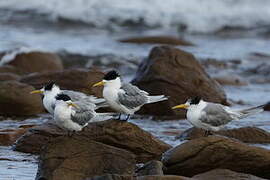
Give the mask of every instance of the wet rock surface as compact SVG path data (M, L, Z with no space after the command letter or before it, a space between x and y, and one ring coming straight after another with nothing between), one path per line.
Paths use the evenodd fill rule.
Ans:
M190 46L194 45L193 44L187 41L176 37L168 36L149 36L147 37L136 37L121 39L118 41L125 43L130 43L147 44L160 44L175 45Z
M191 178L180 176L167 175L163 176L155 175L142 176L134 177L136 176L132 176L114 175L110 174L108 175L98 176L91 178L85 179L88 180L194 180Z
M226 169L215 169L204 173L193 176L192 179L201 180L236 180L265 180L264 178L260 178L249 174L240 173L236 172Z
M227 169L238 172L250 174L260 177L265 178L270 178L269 168L270 166L270 150L265 149L257 147L253 147L231 139L220 137L214 136L210 136L189 141L165 152L162 160L163 164L167 167L164 172L166 174L172 174L186 176L190 177L210 170L219 168L223 169Z
M165 115L178 115L179 118L185 118L185 111L178 110L174 111L170 108L176 105L185 102L189 98L195 96L201 96L204 100L218 103L227 104L226 96L220 85L208 75L200 64L192 54L178 49L166 46L160 46L152 49L148 58L140 64L135 77L132 82L134 84L153 95L164 94L170 97L168 101L167 101L146 105L138 112L142 114Z
M87 94L92 94L101 97L102 93L101 90L103 89L98 87L96 88L91 88L94 83L101 81L104 75L105 74L99 71L84 69L70 69L68 70L52 72L40 73L32 74L25 76L21 79L21 82L30 84L31 85L38 89L38 88L42 88L43 86L49 82L53 81L57 83L61 88L62 89L66 89L71 90L80 91Z
M13 73L18 75L22 75L24 73L22 71L15 67L10 65L4 65L0 66L0 73Z
M162 162L154 160L149 162L148 162L144 164L145 165L137 170L136 171L137 176L152 175L163 175L163 166Z
M0 130L0 145L5 146L11 145L20 137L27 131L27 129L31 127L32 126L27 127L29 126L22 126L16 129L6 129Z
M19 116L30 115L34 115L42 112L44 110L43 109L40 97L36 96L32 96L29 92L33 91L34 89L32 86L22 83L15 81L4 81L0 82L0 114L3 115L15 115Z
M38 173L37 172L36 180L39 180L43 178L51 180L57 180L61 179L68 180L81 180L98 175L107 174L123 174L128 175L134 173L135 161L135 157L132 153L122 149L110 146L90 140L86 137L71 137L58 137L48 144L48 145L42 152L40 158Z
M136 155L136 160L138 163L160 158L161 154L170 148L171 146L161 141L154 137L149 133L141 129L137 126L131 123L119 121L120 120L110 120L101 122L91 123L80 132L72 136L79 138L87 137L90 140L92 140L116 147L124 149L130 151ZM50 141L56 137L60 136L64 136L68 133L59 128L53 123L48 122L48 123L35 127L31 129L22 137L16 142L15 146L15 150L23 152L39 154L43 146L46 146Z
M40 52L31 52L29 53L25 53L17 54L13 60L8 63L8 65L11 65L15 67L23 72L27 73L40 72L55 71L59 70L63 70L63 67L62 62L58 55L52 53Z
M0 73L0 81L15 80L19 80L20 76L17 75L13 73L9 73L5 72L7 73Z
M254 127L241 127L243 128L231 129L227 130L223 130L216 132L211 132L215 135L218 135L225 136L230 138L237 139L243 142L248 143L268 144L270 143L270 133L262 129ZM190 140L199 138L204 136L205 135L205 131L201 129L195 128L194 127L189 129L188 129L182 133L178 136L177 135L177 139L186 140Z

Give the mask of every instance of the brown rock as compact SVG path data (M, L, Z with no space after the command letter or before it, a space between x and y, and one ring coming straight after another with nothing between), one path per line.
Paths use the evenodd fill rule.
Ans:
M226 97L224 92L216 81L212 80L192 54L175 48L163 46L153 48L147 60L143 61L140 65L135 78L132 82L134 84L153 95L164 94L170 97L168 101L146 105L138 112L142 114L167 115L178 115L179 118L184 118L186 113L185 111L177 110L174 111L170 108L178 104L183 103L189 98L193 96L201 96L205 100L218 103L227 104Z
M12 73L0 73L0 81L15 80L19 80L20 76L17 75Z
M193 46L193 44L185 40L181 39L177 37L167 36L149 36L147 37L137 37L122 39L118 41L125 43L130 43L147 44L159 44L176 45L189 46Z
M43 178L51 180L81 180L98 175L102 175L107 173L116 174L123 174L130 175L134 173L135 161L135 156L131 153L125 150L117 148L93 141L90 140L86 137L67 137L59 137L50 142L43 152L41 153L38 171L36 178L37 179Z
M159 140L154 137L149 133L141 129L137 126L131 123L121 121L117 120L109 120L107 121L91 123L80 132L73 136L76 137L87 137L88 139L103 143L109 145L127 150L135 154L137 162L146 162L155 159L159 159L162 153L169 149L171 146ZM43 146L47 144L50 140L58 136L65 135L67 134L65 132L52 123L47 123L40 126L35 127L29 130L25 135L16 142L15 146L15 150L23 152L32 153L38 154Z
M29 92L35 90L32 86L22 83L15 81L3 81L1 82L0 83L0 114L5 115L33 115L39 113L41 113L43 109L40 97L31 95Z
M15 67L10 65L2 65L4 66L0 66L0 73L13 73L18 75L22 75L24 73L22 71Z
M167 175L163 176L157 175L139 176L138 177L132 176L119 175L111 174L106 174L108 175L98 176L91 178L85 179L88 180L194 180L196 179L180 176Z
M235 75L225 75L221 76L217 76L212 78L215 79L219 84L223 85L238 86L244 86L248 85L248 82L239 77Z
M205 173L199 174L195 176L191 177L197 180L265 180L265 179L254 176L249 174L239 173L226 169L216 169L209 171Z
M154 175L163 175L163 166L162 162L154 160L153 161L147 162L143 167L139 168L136 172L137 176Z
M24 134L30 126L22 126L17 129L8 129L0 130L0 145L4 146L8 146L14 144L16 140Z
M91 88L93 84L97 82L102 80L104 73L103 73L99 71L84 69L71 69L62 71L55 72L51 72L32 74L26 76L21 79L21 82L30 84L36 88L41 88L46 84L51 81L55 81L62 89L66 89L71 90L80 91L87 94L93 94L99 97L103 96L102 95L102 88L96 87L98 88Z
M28 53L25 53L17 54L15 58L7 64L13 66L24 72L30 73L37 72L43 72L54 71L63 70L63 67L61 59L58 56L58 55L52 53L38 52L32 52Z
M257 143L259 144L270 143L270 133L262 129L254 127L244 127L240 128L226 130L222 130L217 132L212 132L213 134L218 135L224 136L240 140L241 141L247 143ZM190 140L199 138L204 136L205 135L205 131L201 129L195 128L191 128L187 130L180 134L178 138L179 138L182 140Z
M191 176L211 170L220 168L223 169L229 169L233 171L251 174L261 177L266 178L270 178L270 150L265 149L257 147L253 147L237 141L226 138L214 136L208 136L210 137L201 138L189 141L174 148L173 148L166 152L164 154L162 162L167 167L164 173L167 174L171 174L187 176Z

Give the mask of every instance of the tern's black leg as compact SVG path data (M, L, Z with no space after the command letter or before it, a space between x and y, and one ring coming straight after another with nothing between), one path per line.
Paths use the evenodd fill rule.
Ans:
M120 112L117 120L121 120L121 114Z
M126 119L124 120L127 121L128 121L130 117L130 114L128 114Z

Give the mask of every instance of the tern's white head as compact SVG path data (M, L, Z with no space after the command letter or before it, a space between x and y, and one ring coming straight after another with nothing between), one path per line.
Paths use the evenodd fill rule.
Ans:
M120 76L117 72L113 70L114 71L110 71L104 76L103 80L93 85L93 87L100 86L104 85L106 87L113 88L117 88L118 90L121 86L121 81Z
M191 98L187 100L185 104L182 104L172 107L172 109L178 109L180 108L185 109L189 110L187 109L195 109L199 107L200 106L205 103L201 98L197 96L198 97Z
M48 95L52 94L55 95L59 93L60 93L60 89L59 86L58 86L53 82L51 82L49 83L42 88L38 90L32 91L31 94L39 94Z

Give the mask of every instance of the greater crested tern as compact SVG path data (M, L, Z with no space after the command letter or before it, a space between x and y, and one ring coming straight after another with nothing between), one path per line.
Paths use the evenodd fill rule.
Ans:
M83 102L87 105L91 106L94 104L97 106L93 109L97 109L101 107L106 107L106 100L102 98L98 98L93 96L90 96L80 92L68 90L61 90L60 87L53 82L50 82L42 88L41 89L30 92L32 94L43 94L44 96L42 100L43 104L45 108L49 113L53 115L55 106L56 99L55 99L57 95L62 93L68 95L71 99L73 101L80 101L82 105L82 101Z
M104 85L103 92L103 97L104 97L111 108L120 113L119 119L120 119L121 113L127 114L128 115L126 120L128 120L130 115L134 114L137 111L144 105L147 104L167 100L167 98L165 95L151 96L150 96L148 92L141 90L137 87L129 83L122 83L120 77L120 76L115 70L109 72L104 76L103 80L93 85L93 87L100 86Z
M178 105L173 107L172 109L176 109L180 108L187 109L186 119L195 127L200 128L206 130L206 134L204 135L208 135L213 131L218 131L224 128L225 125L233 120L237 120L248 117L249 116L264 111L265 104L259 106L241 110L234 110L227 106L215 103L207 102L203 100L199 97L193 97L195 98L188 99L186 103L184 104Z
M109 113L96 113L94 109L94 104L93 106L89 106L88 104L83 103L80 101L75 101L73 102L69 96L65 94L61 93L56 96L56 101L54 111L54 119L56 123L60 128L68 130L69 132L80 131L91 122L94 122L107 120L112 118Z

